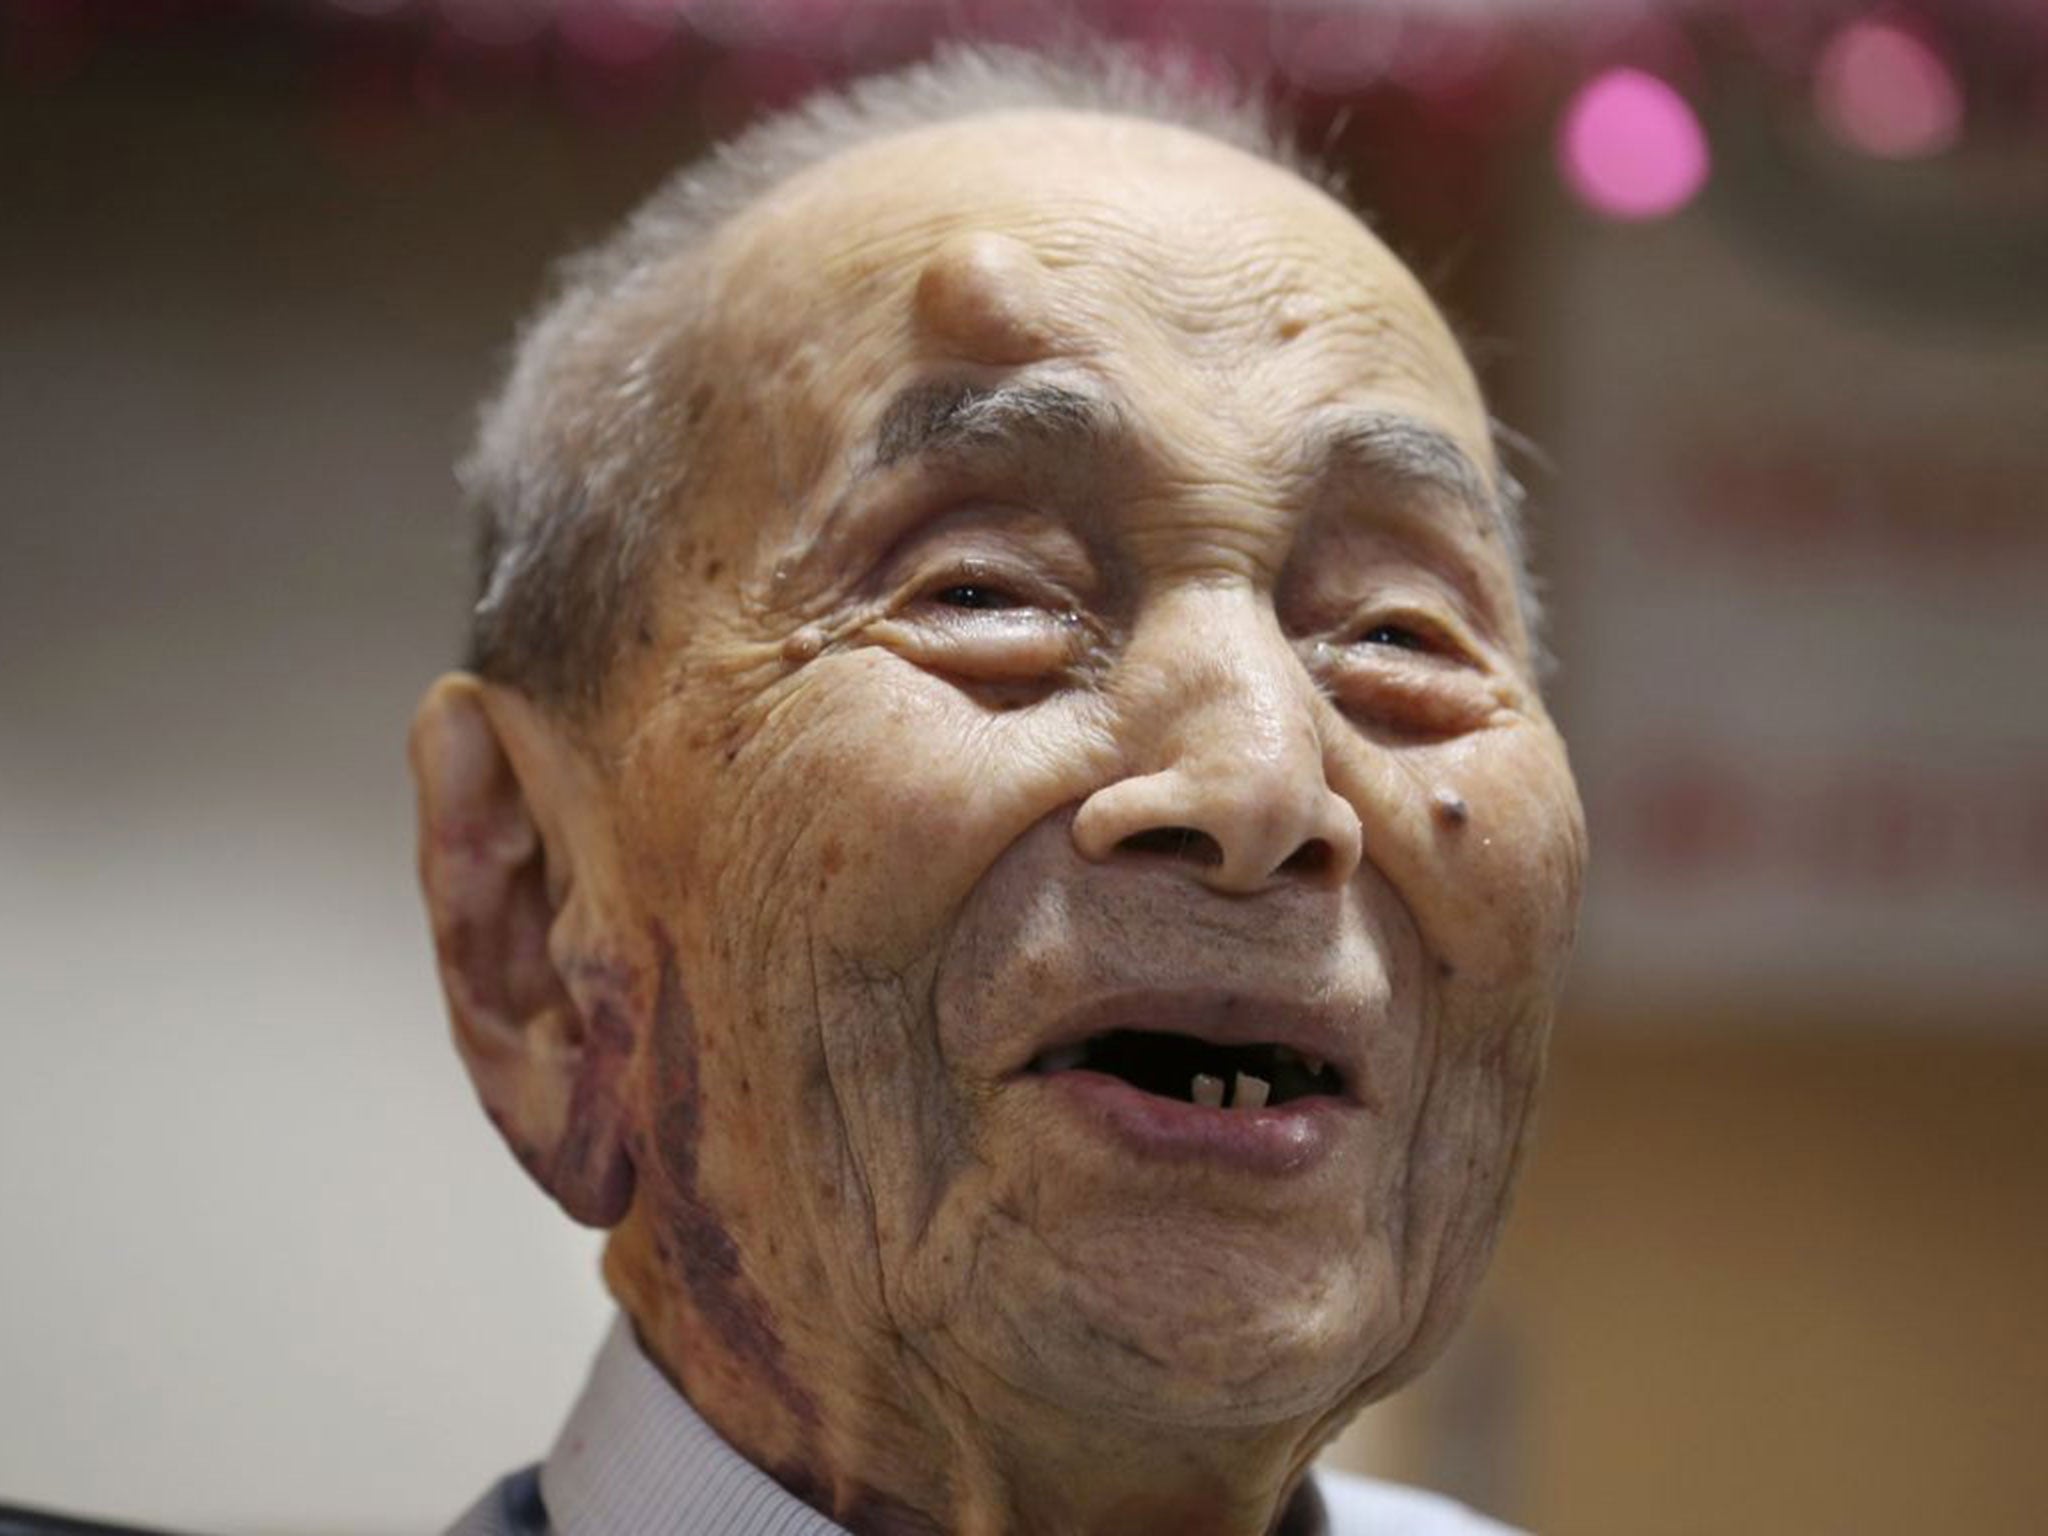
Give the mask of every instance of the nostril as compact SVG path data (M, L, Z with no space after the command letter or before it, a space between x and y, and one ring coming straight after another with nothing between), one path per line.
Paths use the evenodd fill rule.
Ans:
M1314 838L1304 842L1281 864L1278 873L1319 876L1331 869L1335 854L1333 847L1324 839Z
M1220 866L1224 861L1223 850L1215 838L1195 828L1174 826L1148 829L1126 837L1117 844L1118 851L1190 860L1205 866Z

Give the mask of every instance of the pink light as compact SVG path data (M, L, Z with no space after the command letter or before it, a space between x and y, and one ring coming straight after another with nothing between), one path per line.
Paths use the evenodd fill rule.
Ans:
M1568 106L1559 128L1558 152L1561 171L1568 185L1584 204L1607 217L1628 220L1655 218L1675 212L1698 194L1710 169L1710 156L1700 124L1687 102L1664 81L1637 69L1615 67L1583 84Z
M1817 112L1830 131L1850 147L1879 158L1908 159L1931 156L1950 148L1960 136L1963 110L1962 92L1947 62L1922 37L1895 23L1867 18L1845 26L1830 39L1817 62L1814 85Z

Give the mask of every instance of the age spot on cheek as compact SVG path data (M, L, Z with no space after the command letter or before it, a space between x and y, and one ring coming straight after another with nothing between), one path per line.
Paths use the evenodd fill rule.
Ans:
M927 259L915 287L914 310L918 325L936 341L972 360L995 365L1016 365L1041 359L1052 349L1053 339L1044 318L1048 305L1046 270L1028 248L1014 238L990 233L968 233L949 237Z
M844 866L845 860L843 844L835 837L827 840L820 852L818 862L818 874L814 890L821 896L827 892Z
M800 1425L816 1426L819 1414L815 1399L791 1377L783 1342L764 1303L747 1280L736 1241L699 1186L699 1155L705 1124L699 1046L693 1013L682 989L673 942L659 924L651 925L651 938L660 962L652 1022L673 1075L662 1121L660 1153L669 1176L671 1200L663 1225L676 1242L656 1241L662 1262L677 1271L700 1317L754 1380L776 1395Z

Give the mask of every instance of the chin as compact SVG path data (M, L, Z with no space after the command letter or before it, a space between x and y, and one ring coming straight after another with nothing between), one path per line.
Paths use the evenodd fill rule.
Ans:
M1398 1316L1400 1290L1382 1249L1338 1251L1320 1240L1281 1242L1272 1231L1220 1233L1197 1222L1180 1234L1162 1234L1156 1220L1135 1214L1123 1231L1092 1232L1020 1248L1006 1285L995 1286L986 1264L981 1271L984 1319L998 1325L984 1342L1008 1355L1002 1374L1040 1396L1068 1403L1085 1414L1205 1429L1256 1428L1328 1414L1400 1350L1413 1322Z

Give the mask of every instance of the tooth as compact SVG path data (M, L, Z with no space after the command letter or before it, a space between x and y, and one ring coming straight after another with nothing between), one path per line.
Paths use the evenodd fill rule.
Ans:
M1266 1103L1270 1092L1270 1084L1265 1080L1241 1071L1236 1074L1231 1107L1241 1109L1255 1109L1263 1107Z
M1311 1075L1319 1076L1325 1071L1326 1063L1323 1059L1312 1057L1304 1057L1304 1064Z
M1085 1053L1083 1045L1077 1043L1043 1052L1037 1062L1037 1070L1044 1073L1054 1073L1073 1069L1081 1064Z
M1206 1074L1195 1074L1192 1079L1190 1091L1193 1102L1207 1107L1222 1108L1225 1086L1221 1078Z

